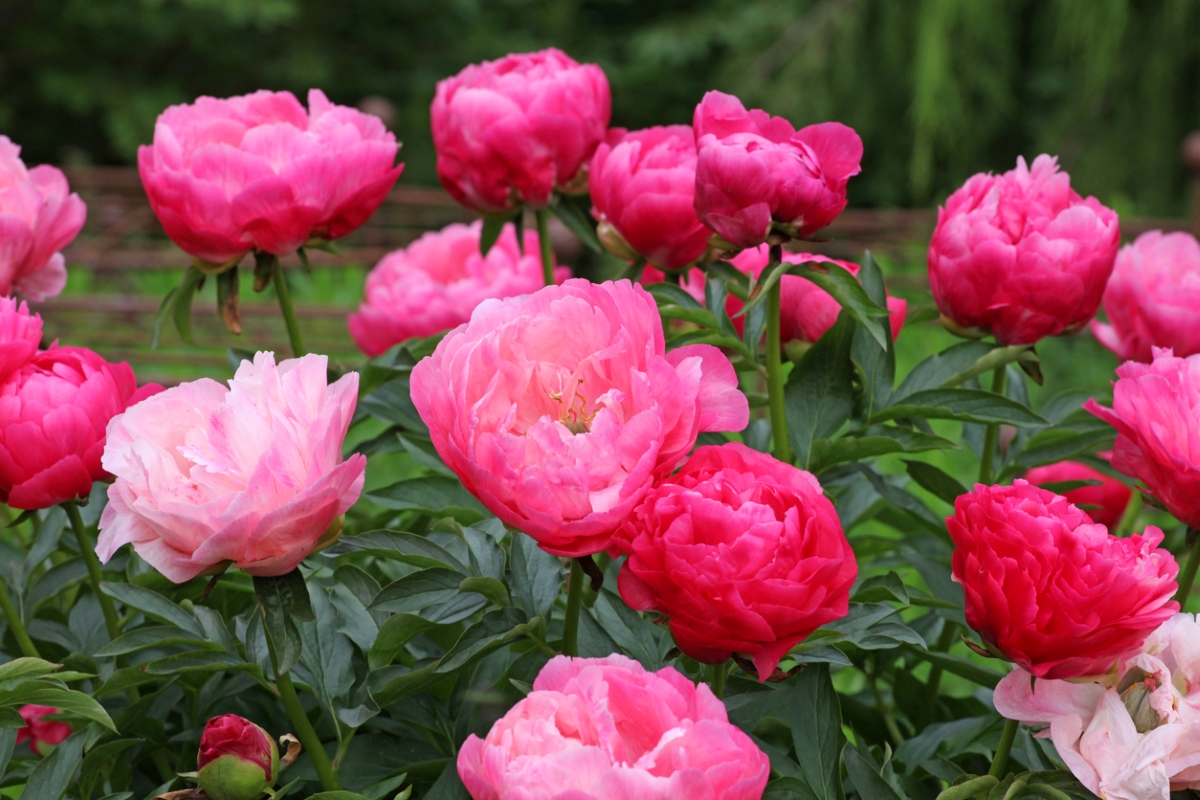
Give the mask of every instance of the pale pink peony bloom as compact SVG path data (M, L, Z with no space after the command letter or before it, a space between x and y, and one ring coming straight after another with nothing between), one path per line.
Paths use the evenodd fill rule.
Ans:
M1192 234L1178 232L1165 234L1158 230L1145 233L1119 251L1102 300L1109 323L1092 322L1091 328L1097 340L1120 358L1148 362L1152 360L1152 347L1170 347L1180 358L1200 353L1200 245Z
M1141 647L1123 657L1114 671L1092 682L1039 679L1018 668L1001 680L994 693L994 705L1003 716L1036 726L1049 726L1037 735L1050 738L1067 767L1091 792L1110 800L1168 800L1171 791L1200 788L1200 625L1193 614L1181 613L1167 620Z
M440 231L427 233L408 246L385 256L367 277L364 300L348 320L349 331L362 352L372 357L411 337L425 337L451 329L467 321L476 306L485 299L509 297L534 292L545 284L539 253L539 239L535 231L524 231L524 254L518 246L514 226L508 223L486 256L480 255L481 220L468 225L455 222ZM569 276L568 268L558 267L555 276L559 284Z
M447 334L433 354L413 368L411 396L443 461L455 471L467 489L504 522L532 536L546 552L563 556L581 556L600 552L655 479L670 473L693 447L700 431L742 430L748 422L748 405L730 361L714 346L693 344L666 353L662 323L651 294L627 281L596 284L577 278L523 297L483 301L466 324Z
M766 241L774 223L782 224L792 236L807 237L829 224L847 205L847 180L860 172L863 145L856 131L838 122L826 122L795 130L788 121L757 109L747 111L737 97L710 90L695 109L693 123L698 153L695 208L700 221L738 248L754 247Z
M1118 215L1093 197L1081 198L1070 186L1070 177L1058 169L1057 158L1040 154L1029 168L1020 156L1015 169L1000 175L977 173L947 199L939 214L928 252L928 269L933 296L946 321L964 331L992 334L1002 345L1029 344L1048 336L1079 331L1096 314L1117 253L1119 234Z
M263 91L225 99L199 97L194 103L169 107L158 118L152 145L139 147L138 166L152 208L172 240L190 255L215 265L229 265L254 249L279 256L289 255L310 241L333 241L360 227L383 201L404 167L393 164L400 145L377 117L331 103L319 89L309 90L307 111L290 92Z
M208 378L181 384L129 409L111 422L103 458L104 468L116 476L101 520L97 553L105 562L125 543L169 579L179 584L228 562L256 576L277 576L291 571L313 550L334 521L355 503L363 487L365 458L358 453L343 461L342 444L356 405L358 374L350 373L328 386L326 356L310 355L276 364L272 353L259 352L252 363L244 360L227 387Z
M759 800L771 773L769 759L744 732L729 722L725 706L704 683L697 686L672 666L650 673L634 660L615 654L602 659L555 657L541 669L530 693L494 724L484 740L472 734L458 751L458 773L473 800L679 800Z
M1111 462L1117 470L1142 482L1151 494L1179 520L1192 527L1200 527L1200 409L1200 354L1182 358L1175 357L1169 349L1153 348L1154 359L1151 365L1130 361L1118 367L1112 409L1101 406L1092 398L1082 406L1117 429L1117 434Z
M696 153L695 138L690 126L674 125L631 132L598 147L589 168L589 189L594 207L592 213L599 223L598 234L609 250L624 258L642 257L649 263L668 270L679 270L700 258L707 249L710 231L697 219L694 200L696 188Z
M26 365L37 352L42 338L43 324L40 315L30 313L27 304L10 297L0 297L0 383L2 383Z
M579 64L559 50L553 48L528 54L511 54L501 59L468 66L456 75L439 82L431 110L432 135L438 156L437 171L444 188L461 204L485 213L505 212L523 203L538 208L547 206L554 190L576 192L586 188L586 164L606 134L611 112L611 97L607 78L596 64Z
M9 295L15 292L35 301L57 296L65 286L67 278L64 258L59 251L73 240L83 227L86 217L86 206L77 194L70 192L65 175L54 166L42 165L27 170L20 158L20 147L0 134L0 295Z

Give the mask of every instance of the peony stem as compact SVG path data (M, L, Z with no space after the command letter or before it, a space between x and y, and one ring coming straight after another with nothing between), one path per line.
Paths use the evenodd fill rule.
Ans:
M0 606L11 630L24 656L41 659L41 656L26 630L20 614L13 602L9 593L9 588L6 582L0 579Z
M294 357L299 358L306 354L288 285L284 276L280 260L275 256L272 262L273 281L280 307L285 323Z
M991 485L993 480L993 470L999 430L999 423L991 423L987 425L981 458L979 477L979 483L986 485ZM991 392L1000 395L1004 394L1007 367L1003 365L994 370Z
M719 699L723 699L728 669L728 661L711 665L710 687L714 695Z
M1186 545L1190 548L1189 557L1179 577L1178 589L1175 598L1179 603L1181 612L1186 611L1186 605L1200 565L1200 531L1194 528L1187 527Z
M577 559L571 559L570 573L568 579L568 590L566 614L564 621L562 647L562 654L573 657L578 655L578 639L579 617L581 612L584 575L582 566Z
M535 213L541 260L545 286L555 285L553 251L548 226L549 208L538 208Z
M76 501L70 500L62 504L77 538L83 560L84 560L94 593L99 601L110 639L115 640L121 633L120 619L116 612L112 599L101 590L103 579L100 563L95 552L95 547L87 533Z
M780 326L781 316L781 281L776 281L769 291L766 301L766 361L769 411L775 455L777 459L789 464L793 463L793 456L788 438L782 369ZM766 271L782 261L782 248L777 245L771 247L769 264Z
M1018 720L1007 719L1002 734L1000 742L994 756L988 775L1001 779L1006 775L1008 758L1020 724Z

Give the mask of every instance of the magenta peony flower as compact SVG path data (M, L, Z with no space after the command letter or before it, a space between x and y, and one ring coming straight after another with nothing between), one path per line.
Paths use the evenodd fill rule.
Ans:
M254 248L280 257L291 254L311 240L328 241L342 237L362 225L386 197L404 167L393 165L400 146L378 118L351 108L332 104L319 89L309 91L307 112L291 92L262 92L225 99L199 97L193 104L172 106L158 117L153 144L138 149L139 172L152 207L169 236L179 247L200 260L222 266L235 263Z
M210 800L254 800L274 785L279 771L279 758L278 747L262 728L239 715L228 714L210 718L204 729L197 756L197 781Z
M1092 330L1097 340L1120 358L1148 362L1152 360L1152 347L1170 347L1180 358L1200 353L1200 245L1191 234L1181 232L1164 234L1160 231L1149 231L1121 249L1117 256L1113 272L1104 294L1104 309L1110 323L1092 322Z
M1064 498L1019 479L1011 486L975 486L974 491L957 497L954 516L947 519L948 530L956 548L952 560L953 579L964 586L966 622L989 643L1022 668L1041 678L1065 679L1108 672L1121 654L1140 645L1162 622L1180 610L1173 600L1178 566L1170 552L1157 548L1164 536L1159 529L1149 525L1143 534L1117 539Z
M981 173L972 177L941 206L928 253L929 277L934 298L946 321L961 330L992 334L1002 345L1031 344L1046 336L1079 331L1096 313L1116 256L1119 237L1118 215L1091 197L1084 199L1071 189L1069 175L1058 170L1056 158L1041 154L1030 169L1020 156L1015 169L998 176Z
M838 122L821 123L796 130L785 120L757 109L747 111L737 97L710 90L696 108L693 123L697 147L695 211L702 222L738 248L754 247L766 241L774 223L784 226L787 236L807 237L829 224L847 206L846 189L849 178L858 174L864 147L856 131Z
M18 712L26 724L18 730L16 743L28 741L33 752L43 758L49 756L58 745L73 733L69 724L65 722L45 719L45 717L60 713L60 709L44 705L28 704L21 707Z
M43 333L43 325L40 315L30 313L27 304L8 297L0 297L0 385L23 367L36 355Z
M612 546L629 556L619 575L620 596L634 609L664 613L679 649L703 663L723 663L735 652L752 656L762 681L770 676L783 655L817 628L847 615L850 589L857 575L857 562L834 509L815 476L737 443L697 448L679 472L662 480L630 516Z
M1040 487L1045 484L1072 481L1100 481L1100 486L1085 486L1065 492L1063 496L1071 503L1079 507L1095 522L1111 529L1121 521L1132 494L1131 489L1122 482L1083 463L1071 461L1063 461L1030 469L1023 478L1032 484Z
M437 232L428 232L411 244L384 257L367 277L364 300L348 320L349 331L362 351L372 357L411 337L425 337L451 329L467 321L476 306L485 299L510 297L535 291L544 285L537 233L525 231L524 254L518 246L514 227L507 224L486 257L480 254L481 220L469 225L454 223ZM556 280L560 283L570 275L566 267L556 269Z
M523 203L538 208L547 206L554 191L582 191L586 185L586 164L605 135L611 112L610 88L602 70L594 64L581 65L555 48L532 53L509 55L501 59L467 67L455 76L440 81L431 108L432 137L438 153L437 172L444 187L461 204L487 214L508 211Z
M0 295L10 295L15 291L35 301L57 296L65 286L67 277L64 258L59 251L72 241L83 227L86 217L86 206L76 193L71 193L63 172L53 166L41 165L28 170L19 157L20 148L7 137L0 134Z
M1172 616L1135 651L1121 658L1116 669L1094 682L1036 679L1024 669L1015 669L1002 679L992 696L997 710L1006 717L1032 725L1049 726L1037 735L1050 738L1060 758L1083 785L1100 797L1127 800L1161 800L1171 792L1200 788L1200 626L1192 613Z
M682 797L709 800L759 800L771 772L768 758L743 731L728 722L726 708L704 683L697 686L671 666L651 673L629 658L615 654L602 659L554 657L539 673L532 691L492 727L484 740L472 734L459 751L456 768L473 800L522 800L536 798L560 798L574 800L675 800Z
M1111 463L1119 471L1143 482L1150 493L1179 520L1192 527L1200 527L1200 409L1200 354L1182 358L1175 357L1169 349L1154 348L1154 363L1145 364L1129 361L1117 368L1118 379L1114 384L1113 409L1105 408L1091 398L1082 406L1117 429L1117 434Z
M710 232L697 218L694 201L696 188L696 153L695 138L690 126L674 125L631 132L611 143L603 143L597 149L589 170L589 188L593 204L593 216L599 221L598 234L611 252L630 261L638 255L651 264L670 270L678 270L696 261L706 251Z
M365 457L358 453L343 461L342 446L356 403L358 375L352 372L327 386L327 357L312 354L276 365L272 353L259 352L252 363L244 360L228 387L206 378L168 389L111 421L103 466L116 477L101 519L97 552L105 563L122 544L131 543L137 554L177 584L229 562L255 576L278 576L291 571L315 548L337 518L356 502L364 484Z
M469 322L449 333L411 373L411 396L441 458L484 505L506 523L529 534L550 554L579 557L601 551L656 478L669 474L693 447L700 431L742 430L748 423L748 404L730 362L715 346L693 345L666 352L661 319L651 294L627 281L594 284L577 278L523 297L484 301L475 310Z
M32 357L0 387L0 499L15 509L43 509L90 493L93 481L108 476L101 464L108 422L129 407L163 389L151 383L138 389L132 368L126 363L111 364L87 348L56 346Z

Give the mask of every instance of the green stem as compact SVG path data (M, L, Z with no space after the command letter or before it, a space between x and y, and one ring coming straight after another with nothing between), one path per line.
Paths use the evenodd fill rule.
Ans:
M568 581L568 592L566 613L563 630L562 653L568 656L578 656L578 639L579 617L581 612L584 577L582 566L577 559L571 559L570 571Z
M1006 723L988 775L1001 779L1006 775L1008 758L1020 724L1017 720L1007 719Z
M341 791L341 786L335 770L297 695L289 674L279 672L279 664L274 642L264 623L264 633L280 699L295 730L295 734L309 755L324 791ZM260 612L265 615L260 604Z
M776 281L769 291L766 301L766 360L769 413L771 424L775 455L777 459L789 464L793 463L793 456L788 437L782 370L781 341L780 329L781 325L781 281ZM782 250L780 246L771 246L770 262L767 269L781 261Z
M926 683L927 695L930 702L936 702L937 696L944 671L942 666L931 662L931 669ZM935 649L940 652L947 652L953 643L957 625L949 621L944 621L942 631L935 645Z
M723 699L726 681L728 661L711 665L710 687L714 695L719 699Z
M1200 565L1200 531L1194 528L1188 527L1186 542L1191 551L1185 566L1179 576L1178 588L1175 598L1180 603L1180 611L1186 611L1186 605Z
M11 598L7 584L0 578L0 606L16 639L21 651L24 656L35 658L42 658L29 636L19 613Z
M884 722L889 735L895 747L899 747L904 742L904 738L894 718L890 705L885 702L878 688L875 676L870 672L864 670L868 686Z
M76 502L72 500L62 504L76 536L83 559L85 563L93 591L100 604L110 640L115 640L121 633L120 619L116 611L111 597L102 591L101 586L103 579L100 563L95 551L95 547L87 533Z
M287 330L290 343L294 356L298 358L305 355L306 351L304 347L289 288L279 259L275 256L272 263L273 281L281 310Z
M995 453L998 439L999 423L991 423L987 425L980 466L979 477L979 483L987 485L992 484ZM1003 365L994 370L991 392L1003 396L1007 371L1007 367Z
M536 222L544 280L546 286L554 285L554 262L552 246L548 226L549 208L540 208L535 211Z

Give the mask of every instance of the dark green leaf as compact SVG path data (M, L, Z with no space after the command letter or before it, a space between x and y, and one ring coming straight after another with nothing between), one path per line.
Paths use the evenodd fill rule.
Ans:
M860 417L868 418L887 404L893 388L895 375L895 348L889 327L885 345L881 348L878 342L866 328L860 325L855 330L851 353L851 359L860 372L863 390L860 405ZM865 291L876 305L886 307L887 298L882 275L871 253L867 251L864 255L859 278Z
M324 553L333 556L354 552L366 552L423 568L441 567L452 569L464 575L470 573L468 567L448 551L428 538L411 533L398 531L376 530L353 536L342 537Z
M512 606L512 602L507 588L503 582L495 578L487 577L477 577L473 576L463 579L459 587L460 592L480 594L496 605L504 607Z
M844 796L841 783L841 755L845 742L841 727L842 722L839 702L830 679L828 665L818 664L802 669L793 689L788 719L792 732L797 759L805 779L818 800L841 800Z
M262 619L264 632L275 646L279 672L286 673L296 664L302 654L302 641L296 621L310 621L315 618L305 580L298 568L285 575L276 577L254 577L254 586Z
M844 311L850 314L859 325L866 329L880 348L885 348L890 338L890 328L887 323L888 313L887 308L874 302L857 278L841 266L828 262L804 262L789 266L787 271L805 278L822 288L837 300Z
M144 668L145 672L150 675L171 675L182 672L209 672L225 670L238 665L241 660L239 656L224 651L196 650L156 659L147 663ZM275 641L282 672L287 672L295 662L284 660L292 657L290 650L283 650L284 646L292 647L289 639L283 643Z
M466 629L455 644L436 665L435 672L448 673L473 663L506 645L539 630L544 632L545 622L540 616L526 622L523 612L514 608L504 608L488 612L477 622Z
M906 606L909 604L909 596L907 588L898 574L893 571L881 576L874 576L865 580L857 589L851 599L857 603L877 603L887 601L894 601Z
M1102 485L1101 481L1095 480L1067 480L1042 483L1038 484L1039 488L1047 490L1059 495L1064 495L1069 492L1082 488L1090 486L1098 486Z
M1024 406L1006 397L981 390L953 388L927 390L914 393L877 413L870 421L875 422L905 418L932 419L948 419L980 423L1004 423L1020 426L1045 425L1046 421Z
M529 617L540 615L549 619L549 612L563 588L562 560L543 551L532 538L520 533L513 533L510 554L513 593L517 601Z
M88 731L79 731L60 743L49 756L38 764L30 775L21 795L22 800L59 800L66 791L82 759L84 742L88 735Z
M319 792L309 796L308 800L369 800L364 795L344 790L331 791Z
M1005 347L977 341L969 341L956 344L939 353L924 359L907 375L895 392L894 402L920 391L942 388L952 388L984 373L1019 359L1024 352L1030 350L1030 344Z
M699 311L702 315L700 319L712 321L706 327L717 328L715 317L697 301L694 297L679 286L669 282L664 281L648 285L646 289L661 307L674 305L681 309Z
M241 327L239 309L239 271L236 266L221 273L217 277L217 305L218 311L230 333L241 334ZM303 253L303 248L298 252Z
M7 727L3 730L0 730L0 779L3 779L13 752L18 731L15 728Z
M9 707L0 707L0 729L20 729L26 727L27 723L21 716L16 709Z
M969 491L959 481L934 465L919 461L904 459L904 463L908 473L918 485L949 504L953 505L956 499Z
M596 232L594 223L581 208L567 199L556 193L551 198L550 209L568 229L578 237L588 247L595 252L601 253L603 249Z
M458 773L454 758L449 763L443 771L438 779L424 796L423 800L471 800L471 796L463 785Z
M372 682L372 695L377 703L382 708L431 688L453 676L449 674L435 672L436 662L415 669L399 666L379 670L378 674L382 679L377 686ZM375 679L377 673L372 673L372 678Z
M987 688L994 688L1003 676L1000 672L978 664L965 658L935 651L929 651L908 645L905 649L921 658L941 667L945 671L971 681Z
M844 463L897 452L920 452L936 449L957 449L957 445L947 439L913 430L880 425L870 427L863 436L844 436L834 439L818 439L813 442L809 455L807 469L815 474L819 474L829 468Z
M816 800L816 795L806 782L797 777L785 776L770 782L767 786L761 800Z
M878 770L854 747L847 747L844 752L844 760L848 777L862 800L905 800L880 774Z
M513 215L484 215L480 241L480 251L482 255L486 256L501 234L505 225L513 220Z
M658 638L661 630L643 618L616 595L603 587L590 611L599 625L613 641L617 643L626 653L640 662L648 670L658 669L661 665L661 650Z
M429 568L409 574L383 588L370 604L370 609L396 613L416 613L429 606L451 600L459 593L459 588L462 581L462 574L452 569L440 568Z
M192 632L200 639L204 639L204 633L195 616L156 592L131 584L111 582L101 583L102 591L129 607L136 609L152 619Z
M190 632L174 626L149 626L126 632L95 653L95 657L113 657L135 652L149 647L185 644L201 648L214 648L222 649L222 644L210 643Z
M151 349L156 349L159 343L166 318L173 312L177 296L179 295L179 286L171 288L164 297L156 313L152 329ZM185 273L185 280L188 274Z
M197 289L205 277L194 265L189 266L178 287L173 302L173 318L176 329L183 341L189 344L194 344L191 322L193 297Z
M788 424L788 435L798 464L807 466L812 444L815 440L828 437L837 431L850 416L854 405L853 372L850 356L855 327L853 319L843 311L837 321L805 354L792 371L785 387L785 402Z
M464 487L458 480L442 476L428 476L398 482L367 493L366 498L390 510L412 510L438 516L452 516L466 525L488 516L486 510Z
M432 622L414 614L396 614L389 617L379 630L378 635L368 654L368 663L371 670L378 669L391 664L411 639L426 630L437 627L437 623Z
M728 295L727 284L723 278L711 277L706 280L705 287L706 306L716 319L720 331L732 337L738 337L737 332L726 311L726 302Z

